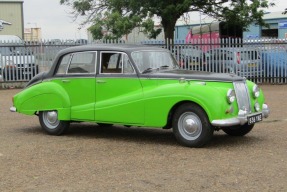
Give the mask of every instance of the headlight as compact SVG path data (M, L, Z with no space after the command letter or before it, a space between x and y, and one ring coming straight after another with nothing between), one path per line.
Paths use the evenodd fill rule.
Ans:
M253 88L252 92L253 90L253 96L254 98L258 98L260 95L260 89L258 85L254 85Z
M227 93L227 100L229 104L233 103L235 100L236 99L235 92L233 89L229 89Z

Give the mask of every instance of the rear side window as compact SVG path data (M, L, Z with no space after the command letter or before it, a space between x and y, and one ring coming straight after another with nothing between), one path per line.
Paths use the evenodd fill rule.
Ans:
M71 59L69 67L67 73L95 73L95 58L94 60L95 54L91 52L83 52L81 53L77 53L73 54Z
M80 53L76 53L65 55L62 59L60 63L56 74L86 74L95 73L95 61L96 53L94 52L78 52Z
M57 73L55 74L66 74L67 69L70 59L72 55L73 54L67 54L69 55L65 55L64 58L63 56L60 63L58 67Z

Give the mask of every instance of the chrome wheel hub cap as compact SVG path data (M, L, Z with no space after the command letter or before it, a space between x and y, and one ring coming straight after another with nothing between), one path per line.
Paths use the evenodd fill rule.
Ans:
M179 131L184 138L188 140L193 140L197 139L200 135L202 131L202 124L200 119L195 113L191 112L186 112L181 115L179 119L178 124Z
M56 111L46 111L48 112L43 112L43 120L46 126L51 129L55 129L59 124L58 116Z

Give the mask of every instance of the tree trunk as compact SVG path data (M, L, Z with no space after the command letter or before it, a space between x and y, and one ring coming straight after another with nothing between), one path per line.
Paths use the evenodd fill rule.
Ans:
M166 45L170 45L170 41L172 46L174 45L174 34L175 26L177 19L178 18L174 18L172 21L163 19L162 20L161 22L164 29L164 37L166 41L165 40L166 44Z

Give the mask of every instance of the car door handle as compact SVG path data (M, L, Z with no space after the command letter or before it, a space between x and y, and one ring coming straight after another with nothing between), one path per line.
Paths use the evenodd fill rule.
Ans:
M69 80L62 80L63 83L69 83L71 81Z
M100 83L106 83L106 81L102 80L98 80L95 82Z

